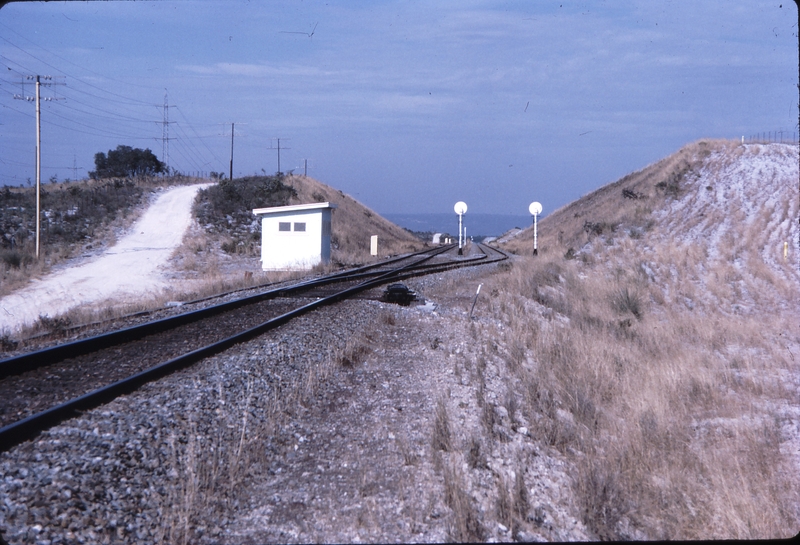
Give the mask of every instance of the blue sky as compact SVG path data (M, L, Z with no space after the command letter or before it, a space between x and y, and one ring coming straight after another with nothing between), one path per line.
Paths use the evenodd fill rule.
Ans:
M162 160L165 92L169 102L169 166L184 172L229 172L231 122L235 122L234 176L277 171L277 138L281 138L281 169L301 172L306 159L310 175L355 197L380 213L451 213L454 202L464 200L472 213L525 214L532 199L542 202L546 213L702 138L738 138L768 131L797 132L798 74L797 8L793 1L721 0L492 1L488 0L394 1L334 1L154 0L146 1L11 3L0 10L0 183L18 185L34 177L35 125L33 103L14 99L14 95L33 95L33 86L20 84L28 74L57 76L41 96L61 99L42 103L43 180L83 177L94 168L94 154L125 145L152 149Z

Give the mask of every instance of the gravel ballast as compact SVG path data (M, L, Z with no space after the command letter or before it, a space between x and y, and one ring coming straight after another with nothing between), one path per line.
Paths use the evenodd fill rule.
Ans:
M411 280L408 285L421 294L438 292L439 303L404 307L368 300L348 301L307 314L278 329L68 421L0 455L0 531L9 543L237 543L335 541L443 541L458 536L458 521L471 520L452 506L453 474L470 494L469 508L478 522L471 529L486 540L585 539L587 534L574 514L566 469L555 452L541 451L525 428L503 421L499 391L505 386L491 361L486 367L485 395L497 405L499 432L509 440L483 446L483 465L470 469L464 455L480 423L472 364L477 348L469 343L467 317L475 287L490 266L474 271L462 271ZM521 467L529 501L528 525L513 529L496 521L494 498L498 477L512 482ZM446 453L431 446L433 424L440 399L446 404L454 431L453 449ZM446 297L438 285L452 286L454 276L464 280L470 295Z

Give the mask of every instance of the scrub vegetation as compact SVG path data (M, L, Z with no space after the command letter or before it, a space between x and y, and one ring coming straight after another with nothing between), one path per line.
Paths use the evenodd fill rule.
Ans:
M221 180L216 184L200 191L196 199L193 211L197 220L211 240L211 244L230 254L249 256L256 256L260 254L260 226L258 220L252 213L253 209L288 205L297 192L287 183L283 174L273 176L255 176Z
M162 294L153 294L132 304L116 304L94 309L78 308L54 319L44 316L23 334L23 338L48 332L58 334L74 326L159 307L171 300L190 300L249 286L284 281L303 276L303 272L262 272L260 262L260 224L251 211L256 208L327 201L336 204L332 237L332 263L318 266L318 272L367 262L383 256L421 249L425 244L407 231L392 224L341 192L306 177L276 175L226 179L199 191L193 210L196 220L171 260L174 288ZM94 255L113 245L117 236L131 226L148 204L153 193L169 186L202 183L207 180L178 176L155 178L139 176L134 177L54 183L43 186L41 193L42 221L39 261L35 257L35 188L3 188L0 192L0 297L24 286L33 278L44 276L56 266L71 259ZM370 237L379 235L379 256L370 256Z
M253 209L260 208L322 202L329 202L335 205L332 222L332 260L335 265L351 265L360 264L376 258L370 257L370 236L375 235L379 236L379 255L383 256L413 251L422 247L422 242L411 233L389 222L342 192L336 190L309 177L279 174L274 176L257 176L221 181L216 185L200 191L193 211L208 238L206 244L230 254L261 257L261 234L259 221L252 213Z
M481 320L475 328L478 339L499 341L501 372L520 398L515 402L535 437L559 452L574 469L574 491L585 525L601 539L683 539L788 537L795 534L800 523L797 471L787 454L791 438L784 433L791 428L791 407L796 401L796 386L789 377L798 370L792 356L798 347L797 325L790 315L757 312L748 314L690 310L667 294L672 286L657 283L623 261L609 267L598 254L591 264L566 260L551 246L536 259L528 257L489 282L491 297L487 312L493 321ZM796 286L785 285L795 303L799 302ZM487 430L484 442L496 440ZM630 255L632 247L617 249Z
M40 195L41 216L40 237L40 260L35 258L36 210L36 192L34 187L3 187L0 192L0 296L7 294L28 282L30 278L44 274L57 264L85 253L90 253L113 244L116 235L133 222L148 202L149 195L162 186L198 183L196 179L176 176L166 180L162 178L140 177L58 182L42 185Z
M664 208L669 201L677 198L699 174L699 169L712 150L732 146L730 142L709 140L694 143L683 148L676 153L590 193L579 199L549 214L539 222L543 238L541 243L549 242L565 248L565 254L571 256L589 241L598 236L613 239L614 235L622 234L636 238L658 226L652 212ZM518 253L529 254L533 243L533 231L529 227L504 245L505 249Z

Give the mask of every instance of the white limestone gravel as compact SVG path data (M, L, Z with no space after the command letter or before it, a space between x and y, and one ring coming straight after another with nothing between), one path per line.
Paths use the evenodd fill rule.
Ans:
M112 297L117 302L136 300L144 294L154 294L169 286L162 268L179 245L192 220L191 206L198 190L211 184L197 184L189 186L180 186L161 191L143 215L119 241L102 255L79 264L72 263L41 279L34 279L30 285L0 299L0 332L13 333L26 325L31 325L42 315L53 317L79 306L97 304Z

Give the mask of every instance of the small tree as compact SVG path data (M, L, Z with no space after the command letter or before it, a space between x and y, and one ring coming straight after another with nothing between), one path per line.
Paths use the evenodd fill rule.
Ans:
M152 175L165 172L166 165L157 159L150 149L143 150L128 146L120 145L114 150L109 150L108 155L102 152L95 154L95 162L96 170L88 174L93 179L116 177L130 177Z

